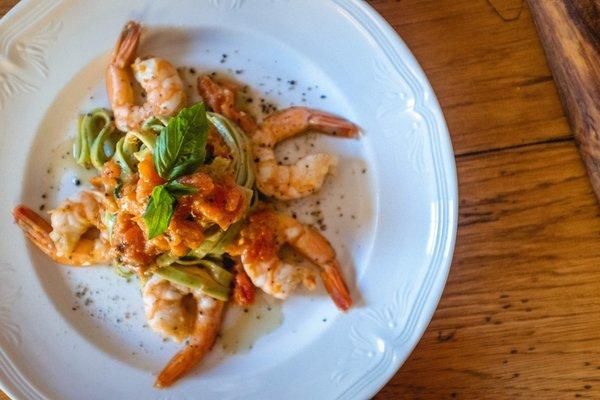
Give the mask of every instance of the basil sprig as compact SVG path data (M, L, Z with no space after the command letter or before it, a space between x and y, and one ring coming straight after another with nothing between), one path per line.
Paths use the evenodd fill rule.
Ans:
M177 196L187 195L196 193L198 190L194 187L181 184L177 182L168 182L168 183L160 185L154 187L147 206L143 216L145 222L148 230L148 239L151 239L165 232L169 224L173 214Z
M167 183L154 187L143 217L148 230L148 238L151 239L165 232L173 215L177 196L193 194L197 192L196 188L184 185L173 180L181 176L193 173L204 162L206 154L206 143L208 132L208 123L204 103L198 103L191 107L182 109L177 116L170 119L167 125L161 131L154 150L154 165L157 172Z
M154 187L143 217L147 227L148 233L148 238L151 239L166 231L174 211L175 197L169 193L164 184Z
M157 172L163 179L172 180L178 177L192 173L203 163L206 155L206 144L208 132L208 122L204 104L200 102L191 107L182 109L176 117L170 119L167 126L163 128L157 140L154 152L154 165Z

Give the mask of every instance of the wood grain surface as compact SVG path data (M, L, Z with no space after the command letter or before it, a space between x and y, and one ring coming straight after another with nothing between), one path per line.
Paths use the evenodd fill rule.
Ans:
M430 79L446 116L457 158L460 198L460 214L457 247L447 286L428 330L404 366L375 398L381 399L545 399L600 398L600 289L600 235L599 209L565 117L527 6L520 0L371 0L371 4L388 20L412 50ZM0 10L7 10L15 1L0 1Z
M529 4L554 77L559 89L571 127L585 161L592 185L600 199L600 44L600 2L595 0L561 1L529 0Z

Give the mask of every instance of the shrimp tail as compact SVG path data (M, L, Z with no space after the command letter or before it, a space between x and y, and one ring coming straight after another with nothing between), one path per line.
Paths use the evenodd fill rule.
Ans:
M199 364L208 351L213 347L219 329L221 324L224 302L218 301L212 317L199 317L195 324L194 333L188 345L171 359L165 368L161 371L156 380L154 386L158 388L164 388L169 387Z
M336 305L340 310L345 312L352 307L353 302L343 278L341 274L340 267L337 261L333 261L322 266L322 270L320 274L322 281L328 293Z
M141 25L133 21L129 21L123 29L116 43L113 55L113 62L117 67L122 69L127 67L133 63L137 50L141 33Z
M38 214L30 208L24 205L19 205L13 209L13 215L15 222L36 245L46 253L45 249L53 247L53 243L48 234L53 230L50 224Z
M15 222L24 232L27 238L34 244L44 253L56 262L66 264L69 262L63 257L56 256L56 250L55 245L49 235L52 230L52 226L48 222L32 209L24 205L19 205L13 209L13 215Z
M154 386L158 388L165 388L169 387L198 364L210 348L200 344L196 345L190 344L175 355L157 377Z
M334 136L338 136L348 138L354 138L358 136L358 127L354 124L346 120L318 110L310 110L310 116L308 122L309 127L317 131L325 133Z

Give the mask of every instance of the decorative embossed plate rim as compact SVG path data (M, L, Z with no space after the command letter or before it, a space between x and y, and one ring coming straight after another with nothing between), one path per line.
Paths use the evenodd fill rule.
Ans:
M262 398L285 392L288 398L308 397L350 399L370 397L386 383L408 356L425 330L440 297L450 265L456 232L457 199L456 176L452 148L442 113L431 88L414 58L393 30L377 13L361 0L333 0L318 2L307 0L207 0L203 2L182 1L179 5L181 12L164 7L168 2L136 0L127 3L94 5L67 1L42 0L21 2L0 21L0 116L5 124L0 137L0 179L8 185L0 195L2 237L7 238L17 232L6 212L19 200L23 166L28 158L26 143L30 143L47 108L80 63L76 54L60 59L62 41L79 30L99 30L104 44L90 44L86 50L100 53L110 46L114 32L128 18L158 20L178 26L193 26L204 23L238 24L241 29L270 31L289 24L275 36L288 46L304 54L321 55L326 73L334 72L341 92L356 95L349 101L367 135L364 142L376 156L370 162L376 184L375 242L367 267L357 282L363 298L359 306L330 325L316 341L276 370L238 378L220 388L202 388L206 397L233 398ZM20 321L28 308L33 313L51 309L31 268L18 267L23 261L24 244L19 234L18 243L0 242L0 380L2 388L14 398L41 399L64 397L62 389L74 379L70 372L85 380L80 371L48 371L44 381L35 378L30 365L48 363L42 348L31 349L32 326ZM142 398L193 398L199 388L190 383L165 394L146 388L148 381L116 361L113 366L125 377L117 384L137 385ZM306 26L293 26L291 16L327 20L327 24L314 24L307 19ZM91 386L86 398L97 397L115 388ZM83 350L82 357L96 357L94 353ZM22 136L19 142L14 138L15 132ZM215 19L206 21L205 12ZM45 346L54 346L51 337ZM56 316L58 325L65 323Z

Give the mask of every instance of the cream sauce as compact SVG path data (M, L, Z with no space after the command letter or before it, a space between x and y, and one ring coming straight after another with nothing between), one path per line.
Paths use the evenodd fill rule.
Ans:
M273 331L282 324L283 320L282 306L282 302L257 290L256 301L254 305L246 307L231 305L227 310L223 326L216 344L217 347L230 354L242 353L251 350L254 344L257 340Z

